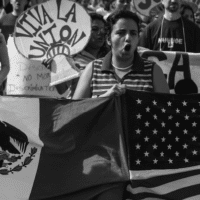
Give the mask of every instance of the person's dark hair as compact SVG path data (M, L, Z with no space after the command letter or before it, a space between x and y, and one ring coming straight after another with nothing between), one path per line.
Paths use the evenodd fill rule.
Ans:
M89 13L89 14L92 20L99 20L103 22L105 25L106 23L106 22L103 17L102 15L96 13L96 12L93 12Z
M106 34L106 22L103 17L103 16L95 12L93 12L89 13L90 16L92 21L94 20L98 20L102 21L105 25L105 36ZM109 51L109 47L107 46L106 39L103 45L100 49L98 57L101 58L99 57L104 57L108 52Z
M139 17L134 13L130 11L124 10L118 10L114 12L107 18L106 22L107 20L107 34L109 37L111 33L114 25L116 24L118 20L122 18L127 19L131 19L135 21L138 27L138 32L139 34L140 25L141 21Z
M183 17L183 15L185 11L186 10L190 10L193 14L193 18L195 23L195 15L193 10L192 7L186 4L182 4L181 7L181 9L180 13Z
M189 94L198 93L198 88L196 84L192 79L187 78L185 79L180 80L176 83L175 88L175 93L178 94Z
M10 2L5 6L5 10L7 14L12 12L13 10L12 4Z

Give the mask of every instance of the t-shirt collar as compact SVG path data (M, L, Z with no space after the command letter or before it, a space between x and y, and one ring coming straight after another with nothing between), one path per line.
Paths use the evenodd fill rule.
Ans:
M140 72L144 71L144 64L142 58L140 57L138 52L136 50L135 54L133 64L131 71L136 71ZM112 51L108 52L108 54L104 57L101 69L101 71L113 71L113 67L111 63L112 56L112 52L110 52Z

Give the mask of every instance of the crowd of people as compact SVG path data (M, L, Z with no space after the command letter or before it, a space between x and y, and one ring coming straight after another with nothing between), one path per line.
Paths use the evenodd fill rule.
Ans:
M164 51L179 51L196 53L200 52L200 30L199 26L200 18L200 8L194 3L184 0L161 0L161 3L152 11L150 16L145 16L136 11L133 0L72 0L82 5L87 11L91 17L91 37L86 47L79 53L73 57L76 65L81 71L81 80L75 79L55 86L61 95L68 90L66 98L78 98L100 96L105 95L107 89L102 90L101 94L97 92L98 93L87 95L83 94L85 89L82 87L97 87L99 79L92 74L91 71L100 70L100 64L97 63L102 62L102 58L106 58L107 65L101 63L102 67L109 71L115 71L112 75L114 85L111 94L121 88L123 92L126 88L139 88L135 86L127 85L124 77L128 78L128 82L131 78L128 74L135 73L136 67L139 63L138 58L140 57L137 53L137 46L145 47L151 50ZM8 38L14 31L14 26L18 16L25 10L33 5L35 1L29 0L9 0L7 5L3 5L2 0L0 6L0 19L1 41L6 41L1 43L1 50L5 52L6 56L4 58L8 57L6 45ZM137 17L138 30L135 30L136 35L132 35L131 30L126 30L127 23L124 26L124 33L116 34L111 35L110 27L115 27L112 23L112 14L120 11L124 11L132 13ZM2 95L5 88L5 81L9 71L9 62L5 62L7 63L2 65L2 69L0 74L1 94ZM116 50L120 51L112 46L116 43L112 42L112 37L117 38L116 35L120 36L123 40L123 45L118 47L124 53L114 56ZM162 77L161 73L158 66L155 65L153 68L155 72L153 79L158 76ZM125 55L130 53L131 57L129 62ZM160 91L154 88L158 84L154 83L152 91ZM119 61L120 56L125 60ZM99 69L95 69L97 65ZM135 67L132 72L133 65ZM121 68L128 68L122 70ZM5 59L1 61L2 63Z
M196 53L200 52L200 30L199 26L200 20L199 10L193 7L189 4L183 3L183 0L162 0L156 15L146 18L137 13L132 0L75 0L79 3L86 9L91 17L91 36L89 42L83 51L73 56L76 65L82 72L79 80L75 79L71 81L57 85L63 93L67 90L71 90L66 98L76 99L106 97L123 94L128 89L142 91L165 93L169 93L169 88L166 80L161 68L155 62L142 58L139 54L137 49L138 45L152 50L163 51L174 51L191 52ZM12 7L10 12L6 14L6 7L1 7L3 13L0 20L0 27L1 31L0 38L0 55L1 69L0 74L1 96L3 93L3 85L9 72L9 61L6 43L9 35L13 33L16 20L19 15L31 5L29 0L9 0ZM123 198L126 184L115 184L110 190L95 199L119 200ZM182 87L185 87L185 83L180 82L175 90L179 94ZM198 88L195 88L192 93L198 93ZM141 23L147 23L145 27L141 28ZM43 62L48 65L52 62ZM193 80L187 80L189 84ZM191 90L187 92L191 93Z

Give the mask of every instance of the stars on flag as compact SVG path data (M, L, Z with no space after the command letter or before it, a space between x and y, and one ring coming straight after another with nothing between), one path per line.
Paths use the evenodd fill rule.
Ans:
M150 108L148 106L146 109L146 112L150 112Z
M200 107L196 107L195 105L190 103L190 101L184 99L178 102L169 100L162 99L162 101L156 98L151 100L141 98L137 98L136 103L136 107L137 111L135 117L136 121L130 124L135 127L135 133L132 140L135 145L135 150L133 150L135 154L134 161L135 165L141 168L145 163L149 163L153 166L163 165L168 165L171 167L180 163L180 167L185 164L189 164L192 160L194 158L200 155L200 149L197 148L199 141L197 133L199 127L198 122L199 118Z
M137 117L137 119L141 119L142 115L140 113L136 115Z
M142 102L142 100L138 99L136 100L137 104L141 104Z

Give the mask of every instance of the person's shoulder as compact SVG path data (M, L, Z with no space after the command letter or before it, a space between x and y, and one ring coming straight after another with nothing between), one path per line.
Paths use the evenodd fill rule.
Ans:
M160 26L162 21L162 18L159 18L149 23L144 29L145 30L148 32L156 32Z
M189 31L191 27L196 29L196 28L200 30L200 29L196 23L191 21L184 17L182 17L182 19L183 21L186 26L187 29L188 27Z

